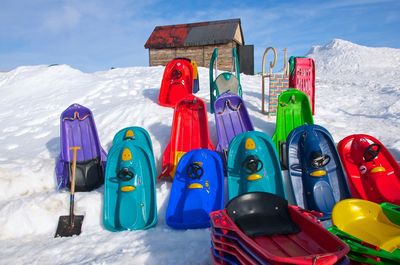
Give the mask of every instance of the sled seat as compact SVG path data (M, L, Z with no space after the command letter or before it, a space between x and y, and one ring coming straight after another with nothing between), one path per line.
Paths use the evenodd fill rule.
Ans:
M288 202L284 199L278 196L269 193L261 192L254 192L239 196L233 199L227 204L226 209L228 215L245 234L249 236L258 236L281 235L293 234L299 232L300 230L292 220L289 213L288 206Z
M78 192L90 191L99 187L103 184L104 181L102 163L99 157L84 161L76 161L76 186L75 190ZM73 168L72 167L72 162L68 162L69 169ZM71 184L69 179L67 185L69 190Z

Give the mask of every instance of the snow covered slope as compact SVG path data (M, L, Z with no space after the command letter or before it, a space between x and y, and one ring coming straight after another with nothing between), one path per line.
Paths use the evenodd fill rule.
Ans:
M118 69L88 74L64 65L50 67L42 65L21 67L0 75L0 263L35 264L182 264L210 264L209 252L210 242L208 229L199 230L175 231L166 226L164 218L171 184L162 182L157 185L157 197L159 221L155 228L145 231L112 233L103 229L101 220L103 189L76 195L76 213L85 215L82 235L72 238L53 239L59 216L68 213L68 193L56 192L54 169L59 150L59 117L62 111L74 102L87 106L93 111L102 144L108 151L114 134L120 129L132 125L144 127L150 134L153 142L158 173L160 169L162 153L169 139L173 109L158 106L157 100L164 67L138 67ZM386 145L396 158L400 161L400 140L398 136L400 129L400 49L362 47L343 40L334 40L326 46L313 48L309 55L316 60L317 67L316 122L330 130L336 142L351 133L366 133L374 135ZM261 76L242 76L242 81L245 101L256 129L273 135L276 121L260 114L261 102ZM198 95L209 103L208 69L200 68L200 91ZM212 140L216 142L214 115L208 115Z
M360 78L372 80L376 81L383 76L388 77L392 76L393 72L400 64L400 50L391 48L375 48L362 46L340 39L335 39L323 47L319 46L314 46L310 51L308 56L314 58L317 65L318 77L322 77L325 79L336 79L342 77L348 80L354 79L356 75Z

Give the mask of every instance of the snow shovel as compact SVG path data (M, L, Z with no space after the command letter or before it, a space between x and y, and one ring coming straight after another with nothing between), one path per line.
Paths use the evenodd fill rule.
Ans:
M60 216L55 237L70 237L74 235L80 235L81 231L82 224L84 217L83 215L74 215L74 203L75 183L76 171L77 151L81 149L78 145L70 148L70 150L73 150L72 176L71 183L70 206L70 214L67 216Z

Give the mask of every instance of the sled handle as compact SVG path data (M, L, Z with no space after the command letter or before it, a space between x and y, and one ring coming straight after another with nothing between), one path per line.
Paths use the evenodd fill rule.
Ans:
M374 157L377 157L381 149L381 145L374 143L370 145L369 145L365 151L363 155L363 157L366 162L370 162L376 158ZM375 149L377 150L374 150Z
M265 79L270 77L272 74L272 69L275 67L277 59L277 52L275 48L273 47L268 47L264 52L262 62L262 107L261 111L264 115L265 113L265 102L264 104L265 98ZM272 50L273 54L273 61L270 61L269 66L270 66L269 70L269 74L266 74L265 71L265 64L267 56L267 54L269 50Z
M77 151L81 149L80 146L74 146L69 149L73 151L72 171L71 186L71 194L72 196L75 192L75 189L76 173L77 154Z
M196 179L200 179L204 173L204 170L199 164L195 163L191 163L187 168L186 172L189 178Z
M263 163L261 160L254 156L249 156L243 163L244 169L245 167L246 172L251 173L255 173L261 171L263 168Z
M117 178L123 181L128 181L134 178L134 173L132 172L127 168L124 168L120 170L117 175Z

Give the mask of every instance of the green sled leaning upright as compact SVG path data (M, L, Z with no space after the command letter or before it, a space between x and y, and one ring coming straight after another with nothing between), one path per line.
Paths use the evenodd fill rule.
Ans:
M287 137L292 130L302 125L307 124L314 124L312 113L308 97L305 93L295 89L290 89L281 93L278 98L278 103L276 121L276 126L274 134L272 140L278 153L282 166L286 169L286 162L287 158L285 145Z

